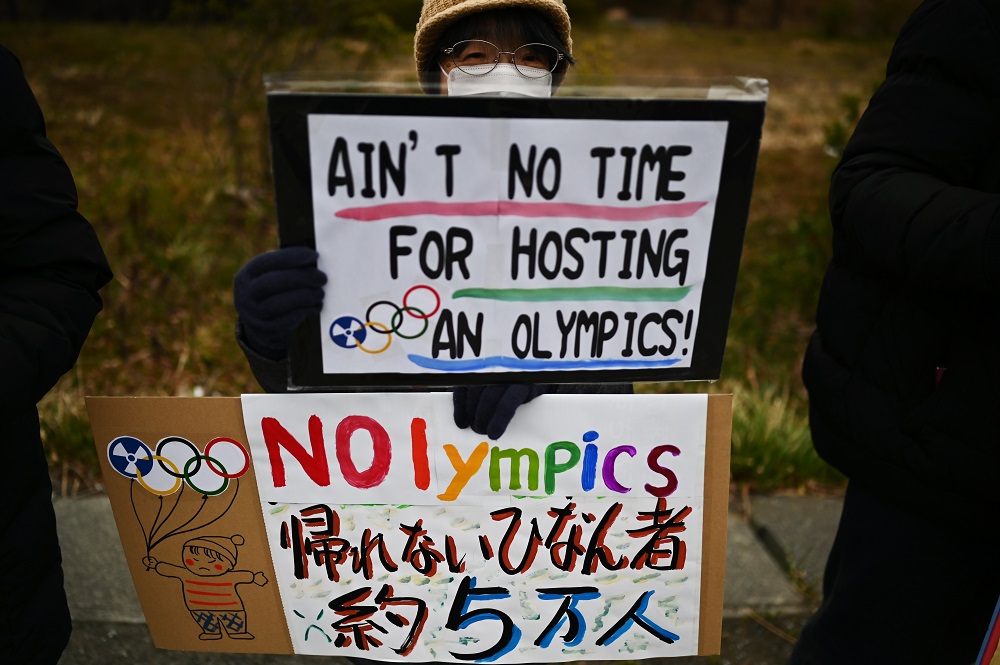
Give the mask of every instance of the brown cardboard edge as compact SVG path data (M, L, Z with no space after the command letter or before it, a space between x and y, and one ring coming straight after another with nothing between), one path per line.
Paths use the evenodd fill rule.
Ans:
M161 426L159 419L177 409L183 409L184 416L200 421L220 423L224 425L220 431L225 433L236 432L246 441L241 397L125 397L85 396L85 402L94 436L103 475L109 473L109 466L101 448L101 438L93 424L113 422L124 430L148 428L165 429L172 423L168 417ZM161 644L150 622L149 606L140 594L140 606L155 647L181 653L227 653L245 655L293 655L294 651L288 627L284 619L283 605L279 591L273 590L276 606L282 609L281 623L286 625L278 641L261 650L258 645L243 641L236 643L226 640L228 648L220 649L221 643L209 641L181 649ZM127 516L112 503L113 514L123 549L126 536L122 530L134 529ZM264 572L273 583L277 580L269 546L262 554L266 564ZM127 560L133 582L139 569L135 561ZM251 483L252 503L260 505L256 483ZM260 531L265 531L263 516L258 514ZM172 624L157 620L157 626L172 628Z
M721 652L722 624L728 509L729 476L732 417L732 395L709 395L708 400L706 432L702 575L701 580L701 605L698 655L715 655ZM145 409L157 401L176 404L179 397L88 397L84 400L91 420L106 420L107 409L113 410L120 423L142 425L147 413ZM221 407L240 410L239 418L242 427L242 411L239 397L218 397L214 398L198 398L198 404L206 408L213 401L218 400L212 407L213 411L220 407L220 402L229 402ZM274 653L292 653L290 636L287 650Z
M708 407L705 458L705 491L703 537L703 552L701 590L701 608L699 634L699 655L720 655L721 649L729 491L732 420L732 395L708 395Z

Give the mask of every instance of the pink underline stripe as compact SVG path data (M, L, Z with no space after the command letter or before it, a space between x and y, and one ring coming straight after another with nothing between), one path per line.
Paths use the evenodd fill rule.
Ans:
M688 218L707 205L707 201L671 203L639 207L622 207L550 202L534 203L510 201L487 201L482 202L447 203L439 202L405 202L343 209L336 213L337 218L366 222L426 215L446 217L506 216L530 218L569 218L629 222L651 221L667 218Z

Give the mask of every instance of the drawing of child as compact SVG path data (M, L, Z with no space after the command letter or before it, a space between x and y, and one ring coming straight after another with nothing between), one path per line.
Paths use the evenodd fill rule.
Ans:
M187 541L182 548L183 567L160 561L152 557L143 558L143 564L161 576L177 578L181 581L185 603L194 620L203 631L198 637L202 640L222 639L223 631L232 639L254 639L253 635L247 631L247 613L236 587L241 584L253 583L263 587L268 581L263 572L254 573L246 570L234 570L237 559L237 547L244 544L244 538L238 534L229 538L221 536L202 536Z

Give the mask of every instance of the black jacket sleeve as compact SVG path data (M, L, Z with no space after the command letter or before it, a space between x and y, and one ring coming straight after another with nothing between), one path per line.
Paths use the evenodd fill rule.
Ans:
M288 392L288 359L273 360L260 355L251 348L246 340L241 322L237 319L236 330L236 339L247 360L254 377L266 393L283 393Z
M991 172L1000 143L1000 75L995 64L1000 61L997 3L980 0L927 0L914 14L899 36L888 64L886 78L862 118L833 177L830 199L834 228L834 259L861 273L909 288L925 289L930 293L962 292L996 295L1000 290L1000 184L1000 173Z
M111 279L111 273L98 239L88 221L77 212L77 196L74 181L60 154L46 138L43 117L15 56L0 46L0 232L0 405L10 409L34 405L74 364L102 302L97 291Z

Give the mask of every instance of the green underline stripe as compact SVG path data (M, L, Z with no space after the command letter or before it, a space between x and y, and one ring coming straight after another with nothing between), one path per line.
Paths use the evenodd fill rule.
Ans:
M503 289L469 288L456 291L453 295L453 299L470 298L514 302L598 301L603 300L630 302L677 302L686 297L691 291L691 286L670 288L587 287L571 288Z

